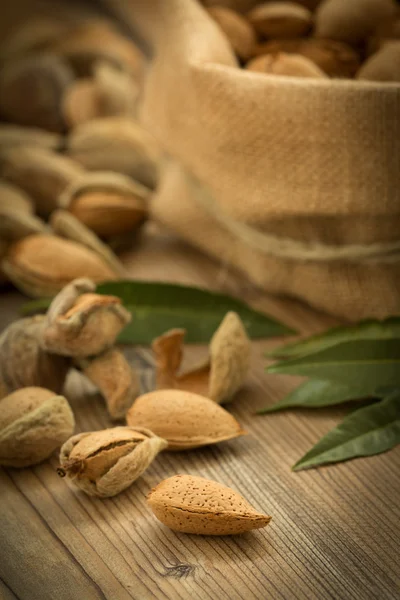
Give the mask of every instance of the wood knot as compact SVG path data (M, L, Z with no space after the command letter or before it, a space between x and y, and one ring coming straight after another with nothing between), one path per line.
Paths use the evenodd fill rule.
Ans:
M193 573L196 567L190 564L181 563L171 566L165 567L165 571L163 574L164 577L171 577L176 579L185 578L189 576L189 575Z

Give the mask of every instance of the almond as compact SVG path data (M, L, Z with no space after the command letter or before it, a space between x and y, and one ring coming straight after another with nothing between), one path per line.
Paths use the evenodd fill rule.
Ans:
M228 412L211 400L197 394L178 390L161 390L139 396L127 414L127 424L133 427L146 427L162 438L168 440L168 450L184 450L199 447L224 441L240 436L246 433L235 419Z
M0 464L19 468L33 465L43 461L47 458L72 435L75 424L72 411L66 399L62 396L58 396L49 390L38 387L28 387L20 389L0 400Z
M68 155L86 168L92 171L114 171L128 176L150 188L154 188L158 182L161 153L155 139L136 122L130 118L116 116L97 119L83 124L74 128L67 141L67 151Z
M2 152L0 158L0 173L6 179L22 189L32 197L38 213L46 217L58 207L58 198L68 185L82 176L83 170L81 166L69 158L55 153L49 149L31 146L25 147L15 146Z
M400 40L388 42L375 54L370 57L363 65L357 75L357 80L388 82L400 82Z
M11 245L2 264L3 270L12 282L25 293L34 297L51 297L58 293L66 284L77 278L87 276L97 282L117 279L114 272L97 254L80 244L51 235L39 234L33 234Z
M83 373L99 390L105 399L110 417L114 420L123 419L130 408L133 402L140 392L140 388L138 375L128 362L122 352L116 348L111 349L91 359L82 359L74 362L81 368Z
M242 15L231 9L223 7L215 6L208 9L209 14L221 29L228 39L234 51L240 59L247 60L251 55L253 48L256 43L256 36L254 30L248 21Z
M327 75L313 62L302 55L292 54L281 53L269 54L255 58L246 65L246 69L255 72L277 75L311 78L327 78Z
M131 232L142 225L146 218L148 208L149 192L148 188L125 176L117 173L100 172L88 173L71 184L60 197L60 203L82 223L101 237L108 238Z
M307 39L277 40L258 45L254 50L255 56L267 54L275 54L279 52L299 54L307 58L313 62L330 77L353 77L356 73L360 64L360 58L356 51L346 44L337 41L308 38Z
M249 370L251 344L238 314L229 311L213 336L209 348L209 358L203 363L181 374L178 373L183 357L183 341L185 330L178 329L172 330L154 340L152 347L156 355L157 371L157 385L158 389L172 388L185 390L204 395L220 404L230 401L243 384Z
M101 431L87 432L76 435L69 439L62 447L60 453L60 468L58 472L60 476L67 476L76 487L93 496L110 497L119 493L131 485L149 466L160 451L166 447L167 443L146 429L136 429L128 427L117 427Z
M45 351L65 356L82 357L94 356L101 353L113 346L119 333L131 319L130 313L123 307L120 299L116 297L96 294L90 291L82 290L82 283L86 280L80 279L73 282L65 287L54 299L47 313L46 324L42 338L42 346Z
M312 14L308 9L293 2L280 1L282 2L267 2L258 5L248 13L248 19L258 33L267 38L292 38L304 36L311 28L312 24Z
M232 489L217 482L196 476L188 475L176 475L163 481L154 488L148 496L147 501L156 517L165 525L175 531L192 534L207 535L233 535L264 527L269 524L271 517L257 512L241 495Z
M111 21L97 19L85 23L68 31L51 45L51 50L68 60L79 76L87 76L92 74L93 64L100 59L108 60L126 68L138 79L142 79L145 63L144 55L132 40L125 38L113 25Z
M74 76L68 65L59 56L47 54L37 56L25 57L8 62L0 71L0 112L6 119L20 124L41 127L50 131L63 132L65 127L60 108L62 95L67 87L73 80Z
M315 18L315 35L318 37L341 41L356 45L366 40L373 32L376 27L382 22L389 18L394 17L397 11L397 6L395 0L323 0L316 11Z

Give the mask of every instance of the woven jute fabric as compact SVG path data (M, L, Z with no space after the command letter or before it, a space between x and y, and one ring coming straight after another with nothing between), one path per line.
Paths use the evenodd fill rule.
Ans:
M232 265L265 290L297 297L320 309L353 320L374 316L383 317L400 311L400 86L340 80L316 80L266 76L241 70L224 36L197 0L102 0L104 4L151 49L153 55L142 100L141 121L159 141L169 157L162 182L152 202L152 217L227 266ZM246 9L256 2L252 0L224 0L223 4Z
M266 290L299 298L318 308L351 320L375 316L380 318L400 311L400 85L364 83L346 80L315 80L266 76L240 70L227 42L201 5L194 0L108 0L108 5L151 46L154 55L149 71L141 115L144 124L158 139L171 157L162 184L152 203L153 216L182 237L224 263L238 268L251 280ZM255 2L238 0L223 4L245 9Z

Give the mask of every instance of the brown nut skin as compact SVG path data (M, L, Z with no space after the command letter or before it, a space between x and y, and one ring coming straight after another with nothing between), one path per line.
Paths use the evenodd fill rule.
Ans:
M349 78L354 77L360 65L360 59L358 53L348 45L336 41L320 39L307 38L305 39L281 40L276 40L261 44L255 47L253 55L258 56L271 53L275 54L279 52L299 54L307 58L313 62L330 77L342 77Z
M379 24L389 18L394 17L397 11L397 5L395 0L323 0L316 11L315 18L315 36L321 38L326 38L345 42L356 45L366 40L372 33Z
M234 490L219 483L201 477L189 475L176 475L159 483L148 495L147 501L156 517L165 525L175 531L192 534L205 535L233 535L264 527L269 524L271 517L257 512L243 497Z
M93 251L78 243L51 235L33 234L11 245L2 264L5 273L18 289L33 297L53 297L67 284L77 278L87 276L98 282L118 279L115 272Z
M384 82L400 82L400 40L398 41L387 42L377 53L373 55L363 64L356 77L358 80Z
M61 99L64 91L73 80L74 76L70 68L60 57L48 54L18 59L8 63L0 70L0 112L6 119L20 124L41 127L50 131L63 132L65 128L64 121L60 109Z
M233 416L213 401L205 397L190 392L179 390L159 390L141 396L135 401L127 414L127 423L132 427L145 427L150 429L168 442L168 449L176 451L190 449L221 442L238 437L246 433Z
M131 314L123 307L120 299L114 296L99 295L91 292L81 292L81 287L76 288L83 280L76 280L62 290L53 301L48 312L46 323L41 340L42 348L51 353L75 357L85 357L97 355L114 345L118 335L123 328L131 319Z
M259 35L268 38L293 38L305 36L311 28L312 24L312 14L308 9L295 2L280 1L278 2L266 2L256 5L247 15L249 20Z
M16 321L4 330L0 337L0 350L2 358L0 362L0 398L1 398L20 388L34 386L44 387L58 394L62 391L65 379L70 366L70 361L64 357L52 355L41 348L40 341L46 317L40 315L23 319Z
M294 54L279 53L275 54L269 54L257 57L245 65L247 70L260 73L287 76L309 78L327 78L327 76L315 63L303 56Z
M228 39L234 51L240 59L247 60L251 55L253 48L256 43L256 35L254 30L246 18L230 8L216 6L208 8L208 12L224 33Z
M58 396L49 390L38 387L27 387L18 390L0 400L0 465L20 468L34 465L46 459L72 435L75 426L73 414L67 400L62 396Z
M132 232L143 224L147 216L147 211L143 204L142 200L133 196L126 196L122 195L117 192L97 190L99 191L88 191L76 197L71 203L69 210L73 215L99 236L103 238L107 238Z
M103 497L111 497L121 492L131 485L148 467L157 455L161 451L167 446L167 442L146 429L126 427L117 427L101 431L81 433L71 438L61 447L59 476L67 476L75 486L89 495Z

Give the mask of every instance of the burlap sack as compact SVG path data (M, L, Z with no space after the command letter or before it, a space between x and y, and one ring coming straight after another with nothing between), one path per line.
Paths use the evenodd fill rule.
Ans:
M151 46L154 53L144 97L142 112L143 123L161 142L171 157L162 185L153 202L153 216L185 239L225 263L237 267L254 282L266 290L303 299L313 306L352 320L373 316L382 317L400 310L400 86L339 80L307 80L259 75L240 70L223 35L196 0L107 0L107 4ZM223 4L245 8L256 2L250 0L232 0Z
M170 157L161 186L153 201L152 215L185 239L217 258L223 265L236 267L255 283L268 291L295 296L336 315L354 320L369 316L381 317L400 311L400 142L400 86L327 80L305 80L261 75L240 70L224 37L197 0L103 0L103 4L150 47L154 54L143 99L141 118L146 127L157 137ZM81 20L87 14L82 2L47 0L14 0L3 7L0 33L9 32L25 19L56 12L63 19ZM248 9L256 0L219 0L218 3Z

